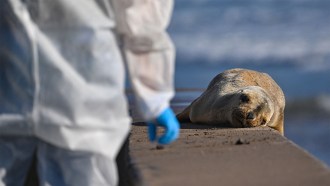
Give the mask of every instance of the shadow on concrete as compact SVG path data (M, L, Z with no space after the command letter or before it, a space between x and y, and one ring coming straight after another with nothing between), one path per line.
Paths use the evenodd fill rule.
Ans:
M224 125L207 124L202 124L190 123L184 122L186 123L180 123L180 128L183 129L225 129L232 128L232 127ZM134 122L132 125L134 126L143 127L147 126L146 122Z

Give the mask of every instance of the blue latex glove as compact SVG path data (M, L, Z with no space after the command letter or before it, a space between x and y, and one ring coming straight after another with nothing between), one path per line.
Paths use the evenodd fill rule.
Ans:
M172 110L173 109L167 108L156 118L155 122L148 122L148 132L150 141L154 141L158 139L158 143L161 144L168 144L174 141L178 138L179 134L180 126L178 120L177 120L175 115ZM161 137L157 138L157 129L158 125L165 128L165 132Z

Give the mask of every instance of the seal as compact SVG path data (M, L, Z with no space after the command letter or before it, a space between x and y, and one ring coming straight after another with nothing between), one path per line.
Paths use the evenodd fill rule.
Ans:
M283 136L284 132L284 118L285 98L282 90L279 86L268 74L251 70L238 68L236 69L231 69L223 72L214 77L204 92L186 108L176 116L180 122L188 122L206 124L213 124L234 127L246 127L267 126L279 131Z

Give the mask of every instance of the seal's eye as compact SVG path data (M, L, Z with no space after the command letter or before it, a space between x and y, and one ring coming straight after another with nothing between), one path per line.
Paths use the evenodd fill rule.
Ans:
M240 97L241 102L246 103L247 103L251 100L249 98L246 94L242 94Z

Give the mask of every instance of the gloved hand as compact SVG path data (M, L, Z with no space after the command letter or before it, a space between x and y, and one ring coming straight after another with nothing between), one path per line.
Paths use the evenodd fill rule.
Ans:
M178 120L177 120L175 115L172 110L173 109L167 108L158 116L154 122L147 122L148 124L148 132L150 141L154 141L158 139L158 143L161 144L168 144L174 141L178 138L179 134L180 126ZM157 138L157 127L160 126L166 128L164 133L161 137Z

